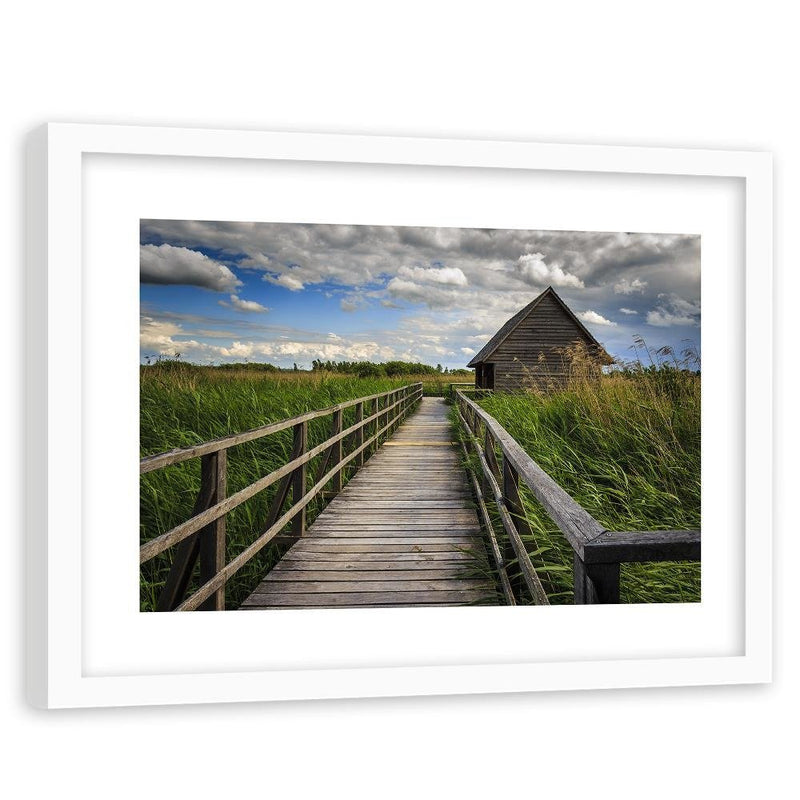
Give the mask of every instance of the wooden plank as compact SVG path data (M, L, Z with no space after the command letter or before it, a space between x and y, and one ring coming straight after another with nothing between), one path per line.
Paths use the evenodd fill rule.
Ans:
M663 531L646 531L606 532L585 545L584 552L584 560L585 564L663 561L698 561L701 557L701 530L665 530Z
M199 531L179 543L163 588L159 596L156 611L171 611L175 609L185 594L200 551ZM201 464L201 481L199 493L194 505L193 516L213 504L217 487L213 462L216 455L210 454L203 457Z
M417 602L410 606L407 602L393 603L385 603L371 602L366 604L362 603L355 603L351 604L341 603L335 607L340 608L355 608L372 610L377 609L402 607L417 608L452 607L470 607L473 603L455 602ZM297 610L310 607L306 605L294 605L289 602L280 606L268 606L242 605L239 610L248 612ZM492 603L478 602L473 605L492 605Z
M307 467L305 462L292 473L291 479L293 503L297 504L304 497L306 490ZM307 422L304 421L293 427L293 453L299 457L305 453L307 449L308 439ZM297 537L303 536L306 529L306 510L304 506L292 521L292 534ZM341 433L341 428L334 433ZM341 416L341 411L336 412Z
M345 580L297 580L293 579L277 580L268 576L252 595L256 597L261 594L278 592L287 594L296 593L308 594L318 592L344 593L389 591L394 592L445 591L486 591L494 589L485 579L469 579L454 577L446 579L394 580L389 581L385 579L371 580L361 578L354 575Z
M382 606L403 606L480 603L495 599L483 590L455 590L445 591L390 592L388 591L340 593L317 592L301 594L277 592L252 595L242 604L242 608L296 607Z
M376 570L358 569L310 569L273 570L262 582L260 588L262 589L272 583L302 582L316 585L320 583L330 582L338 584L349 581L356 581L360 588L368 583L377 583L381 585L392 581L392 590L395 590L395 582L402 581L409 583L424 581L443 581L450 585L457 583L453 588L468 588L462 585L463 581L475 578L463 564L460 571L446 568L413 570L413 569ZM483 587L488 585L485 579L480 582ZM331 591L337 591L331 587Z
M620 600L620 563L610 564L595 564L587 565L575 553L573 568L574 604L578 605L589 604L618 604Z
M465 536L454 533L425 536L409 532L393 537L388 537L382 532L378 532L374 535L370 536L348 537L334 534L330 536L318 536L303 539L304 543L316 546L340 546L357 545L363 547L372 545L377 546L387 546L394 545L418 547L438 545L454 548L480 546L477 536Z
M282 559L242 607L388 606L501 602L492 581L474 575L475 558L485 553L467 479L453 445L447 406L439 398L424 398L412 419L401 426L391 439L392 447L379 450L315 520L304 537L290 548ZM384 428L390 429L394 423L380 408ZM423 418L427 427L423 432L418 425L406 428Z
M459 532L449 531L445 529L423 530L425 529L411 530L373 529L358 530L354 529L346 530L326 531L316 533L314 538L323 541L330 539L350 540L355 539L384 539L388 542L397 539L422 541L430 539L441 539L446 537L458 542L467 543L478 540L479 531Z
M359 579L377 581L432 579L447 580L457 580L471 576L469 562L461 562L461 566L454 569L449 562L440 562L431 564L422 563L419 567L413 562L373 562L363 565L353 565L348 562L328 562L320 566L309 561L301 564L289 565L272 570L265 582L289 580L310 580L314 581Z
M371 530L379 534L391 532L407 536L412 536L418 533L435 534L442 536L477 536L481 533L479 527L472 524L472 520L468 526L455 528L442 522L437 523L431 522L416 524L388 520L382 523L377 521L361 523L357 522L343 523L334 525L328 522L321 522L314 530L315 537L353 533L369 535Z
M364 413L365 401L360 401L355 408L355 421L358 426L356 434L356 448L363 447L364 441L364 432L365 428L364 419ZM365 460L363 450L360 450L356 462L357 467L359 468L363 466Z
M336 436L342 432L342 412L340 409L333 412L332 419L332 423L331 438L335 439L331 452L331 456L335 464L339 464L342 459L342 439L337 439ZM333 492L339 492L342 487L342 470L341 468L336 471L333 480Z
M449 539L430 539L426 541L418 539L395 539L388 543L385 539L378 538L373 540L363 539L340 541L329 540L315 541L298 550L291 551L298 554L303 553L325 552L332 553L445 553L449 554L465 552L480 552L481 545L476 543L464 544L457 540Z
M333 470L321 478L319 482L296 503L279 518L276 523L263 533L240 553L213 578L205 583L192 595L176 609L182 611L194 610L217 589L259 552L273 539L279 534L282 528L292 520L295 515L308 505L333 475ZM357 450L344 457L338 466L345 465L357 457ZM140 559L147 560L143 555L146 545L140 548ZM363 447L369 446L369 439Z
M374 568L391 569L394 564L401 568L405 565L413 564L415 569L426 565L435 566L442 563L457 563L465 561L473 562L474 558L469 552L454 551L398 552L341 552L334 550L317 549L312 551L302 551L285 555L280 562L280 568L293 568L298 565L314 564L316 568L322 569L329 565L333 568L341 568L336 565L364 565L379 564Z
M213 522L205 529L198 534L200 543L199 559L200 565L200 582L204 583L218 573L225 566L226 552L226 517L222 516ZM211 479L214 483L213 503L219 503L226 497L227 477L227 450L222 450L205 457L211 460ZM200 606L199 610L225 611L225 586L224 584Z

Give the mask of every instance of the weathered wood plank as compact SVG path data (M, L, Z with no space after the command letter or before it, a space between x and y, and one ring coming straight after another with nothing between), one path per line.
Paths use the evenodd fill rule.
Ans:
M257 589L253 596L274 592L307 594L319 592L343 593L366 592L396 592L489 590L490 586L485 579L471 579L454 576L448 579L390 580L383 578L375 580L365 579L360 576L352 575L346 580L301 580L295 579L279 580L268 577Z
M415 414L394 433L390 447L379 450L327 507L248 599L242 608L351 606L444 605L484 602L502 602L494 585L483 577L475 577L473 563L484 551L478 521L466 476L454 447L447 408L439 398L424 398ZM385 424L384 408L377 414Z
M389 540L379 535L371 538L364 538L360 537L356 540L339 537L324 538L313 536L304 537L295 547L312 550L316 548L327 549L341 547L343 552L348 552L348 548L353 547L364 552L379 552L386 548L399 548L395 552L423 552L427 550L442 550L453 551L463 548L478 548L481 544L477 538L469 540L468 544L464 543L463 537L455 536L427 537L422 538L411 535L407 537L399 537Z
M663 531L646 531L606 532L585 545L584 552L585 564L631 562L701 560L701 530L665 530Z
M400 568L420 568L427 566L435 567L442 563L453 564L467 562L473 562L474 558L469 552L456 551L394 552L341 552L334 550L327 551L323 549L287 554L281 560L279 565L280 569L290 569L311 564L318 569L328 568L343 569L348 567L359 568L391 569L393 564ZM380 566L371 567L372 563Z
M462 533L444 530L393 530L388 529L348 530L334 530L315 532L315 539L322 541L330 539L346 540L361 539L373 540L380 539L390 542L396 539L404 541L409 540L422 542L431 539L441 539L446 538L455 542L467 543L476 539L481 534L478 530Z
M355 580L386 581L403 580L407 581L420 580L457 580L472 577L468 564L462 563L460 568L453 569L448 562L430 565L423 564L419 569L413 563L403 562L385 567L380 566L381 562L373 562L366 567L343 566L341 562L321 566L304 561L301 565L288 566L280 569L273 569L262 585L277 581L295 580L300 581L338 581Z
M200 542L199 560L200 564L200 583L206 582L224 567L226 555L226 516L219 518L198 534ZM225 498L227 491L227 450L222 450L205 457L211 460L214 489L213 503L219 503ZM200 606L199 610L225 611L225 588L224 584Z
M371 606L405 606L455 604L473 604L486 603L493 600L496 605L496 600L484 590L454 590L444 591L391 592L387 591L340 593L317 592L304 594L277 592L252 595L242 604L242 608L314 607Z

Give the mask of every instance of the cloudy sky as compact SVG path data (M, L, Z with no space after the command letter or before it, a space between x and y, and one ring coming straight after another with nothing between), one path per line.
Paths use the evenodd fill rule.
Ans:
M630 360L634 335L641 335L651 348L670 345L680 352L688 340L700 350L700 237L689 235L217 222L145 220L141 221L141 358L180 353L183 360L196 362L267 361L277 365L309 368L313 359L384 361L398 359L462 368L506 320L550 284L613 356Z

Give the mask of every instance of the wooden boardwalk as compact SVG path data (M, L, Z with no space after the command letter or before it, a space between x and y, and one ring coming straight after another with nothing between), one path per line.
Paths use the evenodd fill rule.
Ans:
M475 557L485 562L479 522L474 508L466 475L453 442L447 406L442 398L424 397L418 409L370 459L242 604L243 609L323 607L443 606L500 603L493 581L475 575Z

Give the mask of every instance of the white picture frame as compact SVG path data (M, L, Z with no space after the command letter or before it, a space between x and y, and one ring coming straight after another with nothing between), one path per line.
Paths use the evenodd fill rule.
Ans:
M28 522L27 599L29 699L47 708L560 690L769 682L771 678L772 625L771 486L772 440L772 164L767 153L69 124L49 124L31 134L28 158ZM138 218L172 214L182 218L440 224L607 230L676 230L687 225L706 236L703 253L703 406L703 602L681 606L589 607L533 609L384 609L367 612L349 610L143 615L129 590L138 575L138 476L136 359L138 260ZM266 170L297 171L297 185L319 189L271 198L260 181ZM446 209L412 193L440 181ZM648 644L630 632L656 629L663 637ZM114 270L107 266L114 246Z

